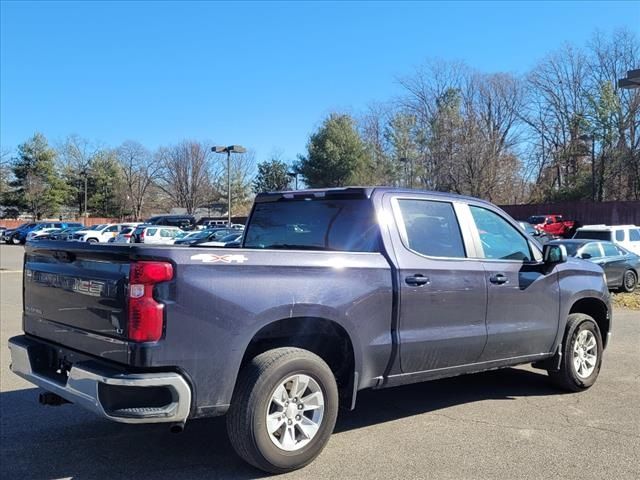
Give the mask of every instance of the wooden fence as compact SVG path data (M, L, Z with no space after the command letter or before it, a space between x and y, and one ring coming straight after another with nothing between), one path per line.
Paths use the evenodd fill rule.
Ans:
M78 222L84 225L89 226L107 223L118 223L122 221L120 220L111 218L90 217L86 218L70 219L65 219L61 220L58 218L45 219L39 220L43 222L47 221L54 222ZM7 228L14 228L18 226L28 222L28 220L20 220L4 219L0 219L0 226L3 226Z
M580 201L569 201L556 203L509 205L500 207L517 220L525 220L532 215L555 214L561 215L567 220L576 220L583 225L594 224L620 225L629 224L640 225L640 201L622 201L602 202Z

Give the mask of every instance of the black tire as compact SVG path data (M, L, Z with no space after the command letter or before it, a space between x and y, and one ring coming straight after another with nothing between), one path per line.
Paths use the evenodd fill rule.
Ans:
M91 238L87 240L87 243L98 243L98 240L94 238Z
M314 460L321 452L327 443L334 429L338 411L338 392L335 378L330 368L320 357L306 350L290 347L269 350L255 357L241 370L227 417L227 429L231 443L238 455L251 465L266 472L278 474L302 468ZM291 375L305 374L317 382L324 396L324 414L318 430L309 443L298 450L288 451L278 448L271 439L266 426L266 416L274 390Z
M590 388L595 382L598 376L602 362L603 346L601 334L598 326L592 317L581 313L569 314L562 346L562 357L559 371L549 370L548 374L554 384L564 390L574 392L578 392ZM574 346L579 334L587 329L595 337L596 345L596 354L595 367L591 373L587 376L582 376L578 374L574 361Z
M14 245L20 245L22 243L19 237L17 236L12 236L11 239L11 243Z
M636 274L633 270L628 270L624 272L623 277L621 288L622 291L629 293L633 292L636 288L638 283L638 278Z

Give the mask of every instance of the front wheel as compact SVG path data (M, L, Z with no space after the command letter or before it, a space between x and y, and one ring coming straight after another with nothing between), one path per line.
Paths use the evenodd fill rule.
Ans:
M576 392L584 390L592 386L597 379L601 366L603 347L600 330L593 318L585 314L576 313L569 315L562 346L562 357L559 371L548 371L551 379L556 385L565 390Z
M327 443L334 429L338 410L338 392L335 378L330 368L320 357L303 349L287 347L270 350L255 357L241 371L227 418L227 428L232 445L240 457L257 468L270 473L283 473L306 466L318 456Z
M87 243L98 243L98 240L94 238L91 238L87 240Z
M632 270L626 270L623 276L623 280L621 288L624 292L630 293L635 290L638 283L638 279L635 272Z
M20 245L21 243L21 241L19 237L18 236L14 236L12 237L11 238L11 243L14 245Z

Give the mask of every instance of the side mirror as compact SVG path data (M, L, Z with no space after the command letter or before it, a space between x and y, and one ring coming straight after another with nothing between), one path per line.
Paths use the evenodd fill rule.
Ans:
M591 254L587 253L582 253L580 256L580 258L584 259L588 259L592 258Z
M553 264L558 263L563 263L567 261L567 253L566 249L564 245L552 244L552 245L546 243L543 247L543 259L545 263Z

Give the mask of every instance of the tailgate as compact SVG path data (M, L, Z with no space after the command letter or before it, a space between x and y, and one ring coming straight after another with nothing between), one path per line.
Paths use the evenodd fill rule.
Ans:
M35 244L28 244L25 251L24 268L24 327L25 333L40 337L70 348L123 363L130 363L130 343L127 339L127 296L132 249L127 246L96 245L67 242L42 241Z

